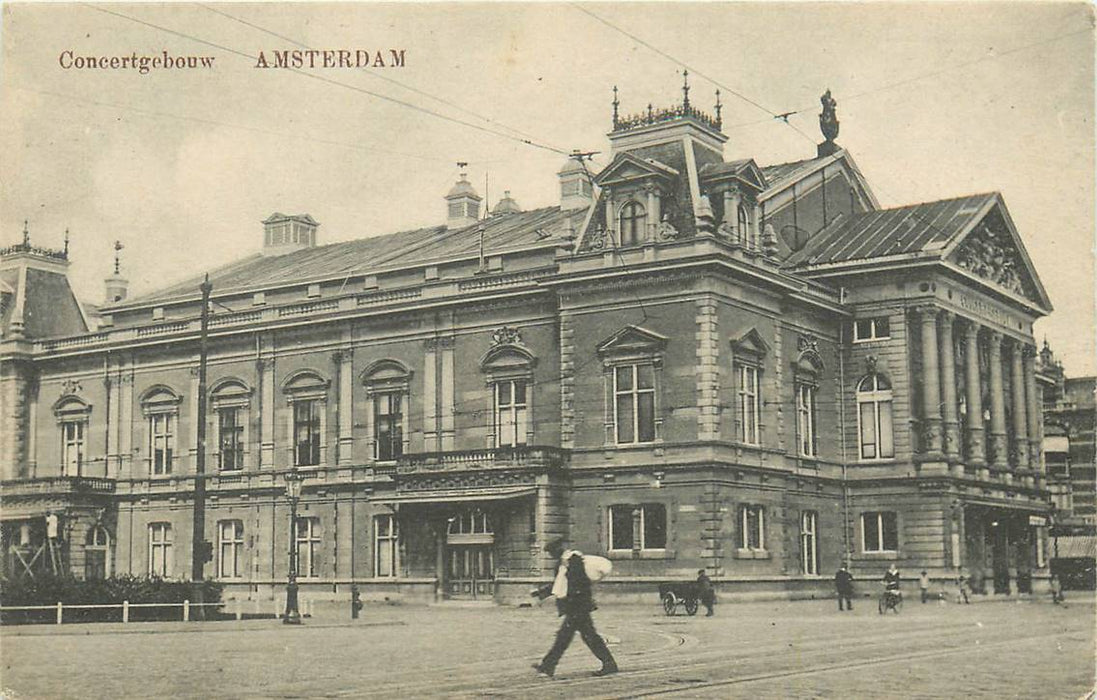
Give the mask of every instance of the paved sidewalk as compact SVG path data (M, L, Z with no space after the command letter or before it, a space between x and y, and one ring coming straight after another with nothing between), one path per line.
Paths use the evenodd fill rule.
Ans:
M1078 698L1093 686L1094 605L1078 602L1065 607L1036 602L968 606L909 601L900 615L878 615L873 601L865 598L852 613L838 613L832 601L719 605L716 617L665 617L657 606L606 606L595 613L596 623L622 666L622 674L605 680L589 677L598 664L578 638L565 656L555 681L538 678L529 667L549 647L558 622L551 605L529 608L367 605L358 621L317 610L317 616L294 628L272 619L195 623L170 622L4 627L1 684L8 698L274 697L611 697L668 694L686 697L879 697L883 688L887 697L1005 697Z

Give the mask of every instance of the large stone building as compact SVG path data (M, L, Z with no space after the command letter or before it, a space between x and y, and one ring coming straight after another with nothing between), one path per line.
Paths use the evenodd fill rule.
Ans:
M890 562L950 582L962 569L982 593L1024 592L1046 580L1046 489L1032 322L1052 309L1001 196L993 192L883 210L849 153L837 145L838 121L828 92L820 120L825 139L810 159L774 165L725 159L719 104L713 117L690 103L687 89L679 106L623 118L614 100L610 164L593 175L579 156L559 169L559 203L525 211L509 195L491 212L464 176L444 198L447 224L320 246L315 219L276 213L262 223L262 252L210 273L204 537L214 551L204 575L224 581L230 597L277 596L287 576L290 515L283 477L292 472L305 479L295 537L304 595L342 595L354 583L369 597L516 599L551 570L542 545L558 535L616 562L601 595L652 595L656 580L692 578L704 567L724 593L806 595L829 589L829 575L846 559L858 578L875 579ZM66 284L67 255L38 250L25 241L2 255L3 546L8 577L54 565L81 577L123 573L190 576L198 438L201 278L133 299L116 268L98 326L92 329ZM48 538L46 514L58 515L56 538Z

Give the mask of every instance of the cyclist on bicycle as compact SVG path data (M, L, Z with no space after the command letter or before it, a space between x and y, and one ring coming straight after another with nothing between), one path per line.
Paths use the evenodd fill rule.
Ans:
M900 584L901 578L901 574L893 562L885 573L883 579L885 593L888 597L901 598Z

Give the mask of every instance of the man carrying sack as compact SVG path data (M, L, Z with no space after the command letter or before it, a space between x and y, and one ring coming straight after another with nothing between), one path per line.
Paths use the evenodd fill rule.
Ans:
M563 539L554 539L545 546L545 550L557 561L555 580L530 593L542 600L550 596L555 596L558 613L564 617L552 647L539 664L534 664L534 668L541 674L551 678L560 659L577 632L591 651L602 663L602 668L594 672L594 676L604 676L618 672L618 666L602 638L595 629L591 614L596 608L592 593L592 579L599 580L609 573L611 563L602 557L584 556L581 552L565 549Z

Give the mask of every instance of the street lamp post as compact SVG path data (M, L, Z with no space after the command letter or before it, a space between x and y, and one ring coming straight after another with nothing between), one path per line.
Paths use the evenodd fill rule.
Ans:
M291 514L289 536L290 545L289 550L289 569L286 593L286 607L283 620L284 624L301 624L301 618L298 607L297 562L297 539L296 535L297 515L297 506L301 492L301 480L299 475L294 471L285 474L286 492L291 508Z

